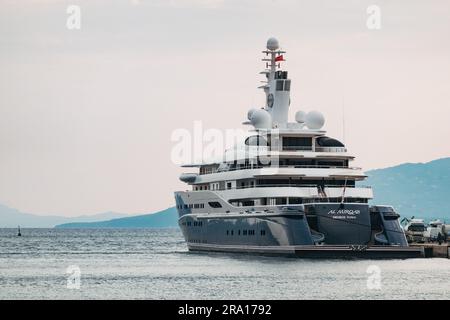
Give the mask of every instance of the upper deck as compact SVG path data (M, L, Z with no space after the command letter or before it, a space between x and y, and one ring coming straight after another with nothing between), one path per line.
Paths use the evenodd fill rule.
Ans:
M187 164L183 167L198 167L200 172L183 174L179 179L193 186L195 190L216 190L224 184L231 185L261 185L265 181L271 184L276 180L293 184L316 183L323 186L328 183L343 185L347 185L347 179L353 183L358 180L363 180L367 177L360 168L352 167L348 164L355 157L348 153L345 145L339 140L326 136L326 131L322 129L325 123L324 115L316 111L305 112L299 110L295 115L295 121L288 121L288 114L291 103L290 94L292 84L287 71L281 69L281 63L285 61L285 51L280 51L278 41L272 38L268 41L267 50L263 51L266 56L263 60L266 64L266 69L260 73L265 77L264 84L260 87L264 92L266 99L265 105L259 109L252 109L247 112L247 120L243 124L252 126L247 135L239 138L238 142L233 148L226 150L221 158L213 160L207 160L199 163Z

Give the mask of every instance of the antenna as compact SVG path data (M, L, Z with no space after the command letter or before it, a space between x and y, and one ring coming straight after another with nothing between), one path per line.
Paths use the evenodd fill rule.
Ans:
M345 137L346 139L345 134L345 105L344 94L342 97L342 129L343 133L342 131L343 144L345 145Z

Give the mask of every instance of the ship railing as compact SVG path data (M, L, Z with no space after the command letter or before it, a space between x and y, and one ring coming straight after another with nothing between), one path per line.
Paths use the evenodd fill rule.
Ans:
M351 188L357 188L370 189L373 187L366 185L337 185L325 184L324 187L332 188L335 187L344 188L342 187Z
M315 152L336 152L338 153L347 152L347 149L344 147L326 147L316 146L314 149ZM282 146L282 150L285 151L313 151L313 147L311 146Z
M312 146L282 146L282 150L285 151L311 151L313 150Z
M302 188L315 188L320 189L321 187L320 185L314 184L297 184L294 183L290 184L260 184L248 185L231 187L229 188L225 187L213 189L209 189L209 191L216 191L235 190L239 189L260 188L267 188L272 187L276 188L281 187ZM325 185L325 187L336 188L342 188L345 186L341 185ZM346 188L358 188L361 186L346 186ZM204 190L192 190L195 191L206 191Z
M277 148L272 147L268 145L260 145L252 146L247 145L243 146L238 146L240 147L226 149L226 152L230 152L234 150L248 150L250 147L253 150L268 151L308 151L321 152L340 153L347 152L347 148L343 147L331 147L315 146L314 148L311 146L281 146L281 150Z
M315 147L315 151L318 152L347 152L347 149L344 147Z
M225 187L214 189L210 189L210 191L217 191L236 190L240 189L261 188L268 188L272 187L274 188L283 187L304 188L317 188L317 185L311 184L254 184L256 185L251 185L239 186L231 187L229 188Z
M211 170L207 172L200 173L200 175L215 173L234 171L241 170L259 169L268 168L274 169L281 168L309 168L332 169L341 169L358 170L362 170L362 168L358 167L339 166L325 165L266 165L268 166L260 165L246 165L242 166L229 168L223 168L219 169Z

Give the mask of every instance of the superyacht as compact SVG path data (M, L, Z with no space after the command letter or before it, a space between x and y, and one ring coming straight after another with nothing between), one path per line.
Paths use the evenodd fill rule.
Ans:
M399 216L391 206L368 204L373 197L372 188L361 184L367 177L361 169L350 165L354 158L341 141L328 136L322 128L325 122L324 116L316 111L297 111L294 121L288 122L291 82L287 71L282 69L286 53L280 49L277 39L269 38L264 52L265 70L260 73L264 78L261 88L265 95L265 105L259 109L251 109L244 124L251 126L248 136L239 144L225 152L223 159L183 165L188 168L198 168L196 172L183 173L179 179L188 184L190 190L175 192L176 207L179 214L179 224L189 249L195 251L239 252L276 255L293 255L303 257L338 257L403 258L423 256L423 248L410 247L398 220ZM235 156L226 156L229 151Z

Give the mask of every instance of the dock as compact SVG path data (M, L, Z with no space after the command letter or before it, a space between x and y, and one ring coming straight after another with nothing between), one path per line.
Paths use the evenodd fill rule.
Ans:
M448 243L443 243L439 245L438 243L412 243L411 242L410 247L421 247L425 250L424 251L425 258L450 258L450 243L446 242Z

